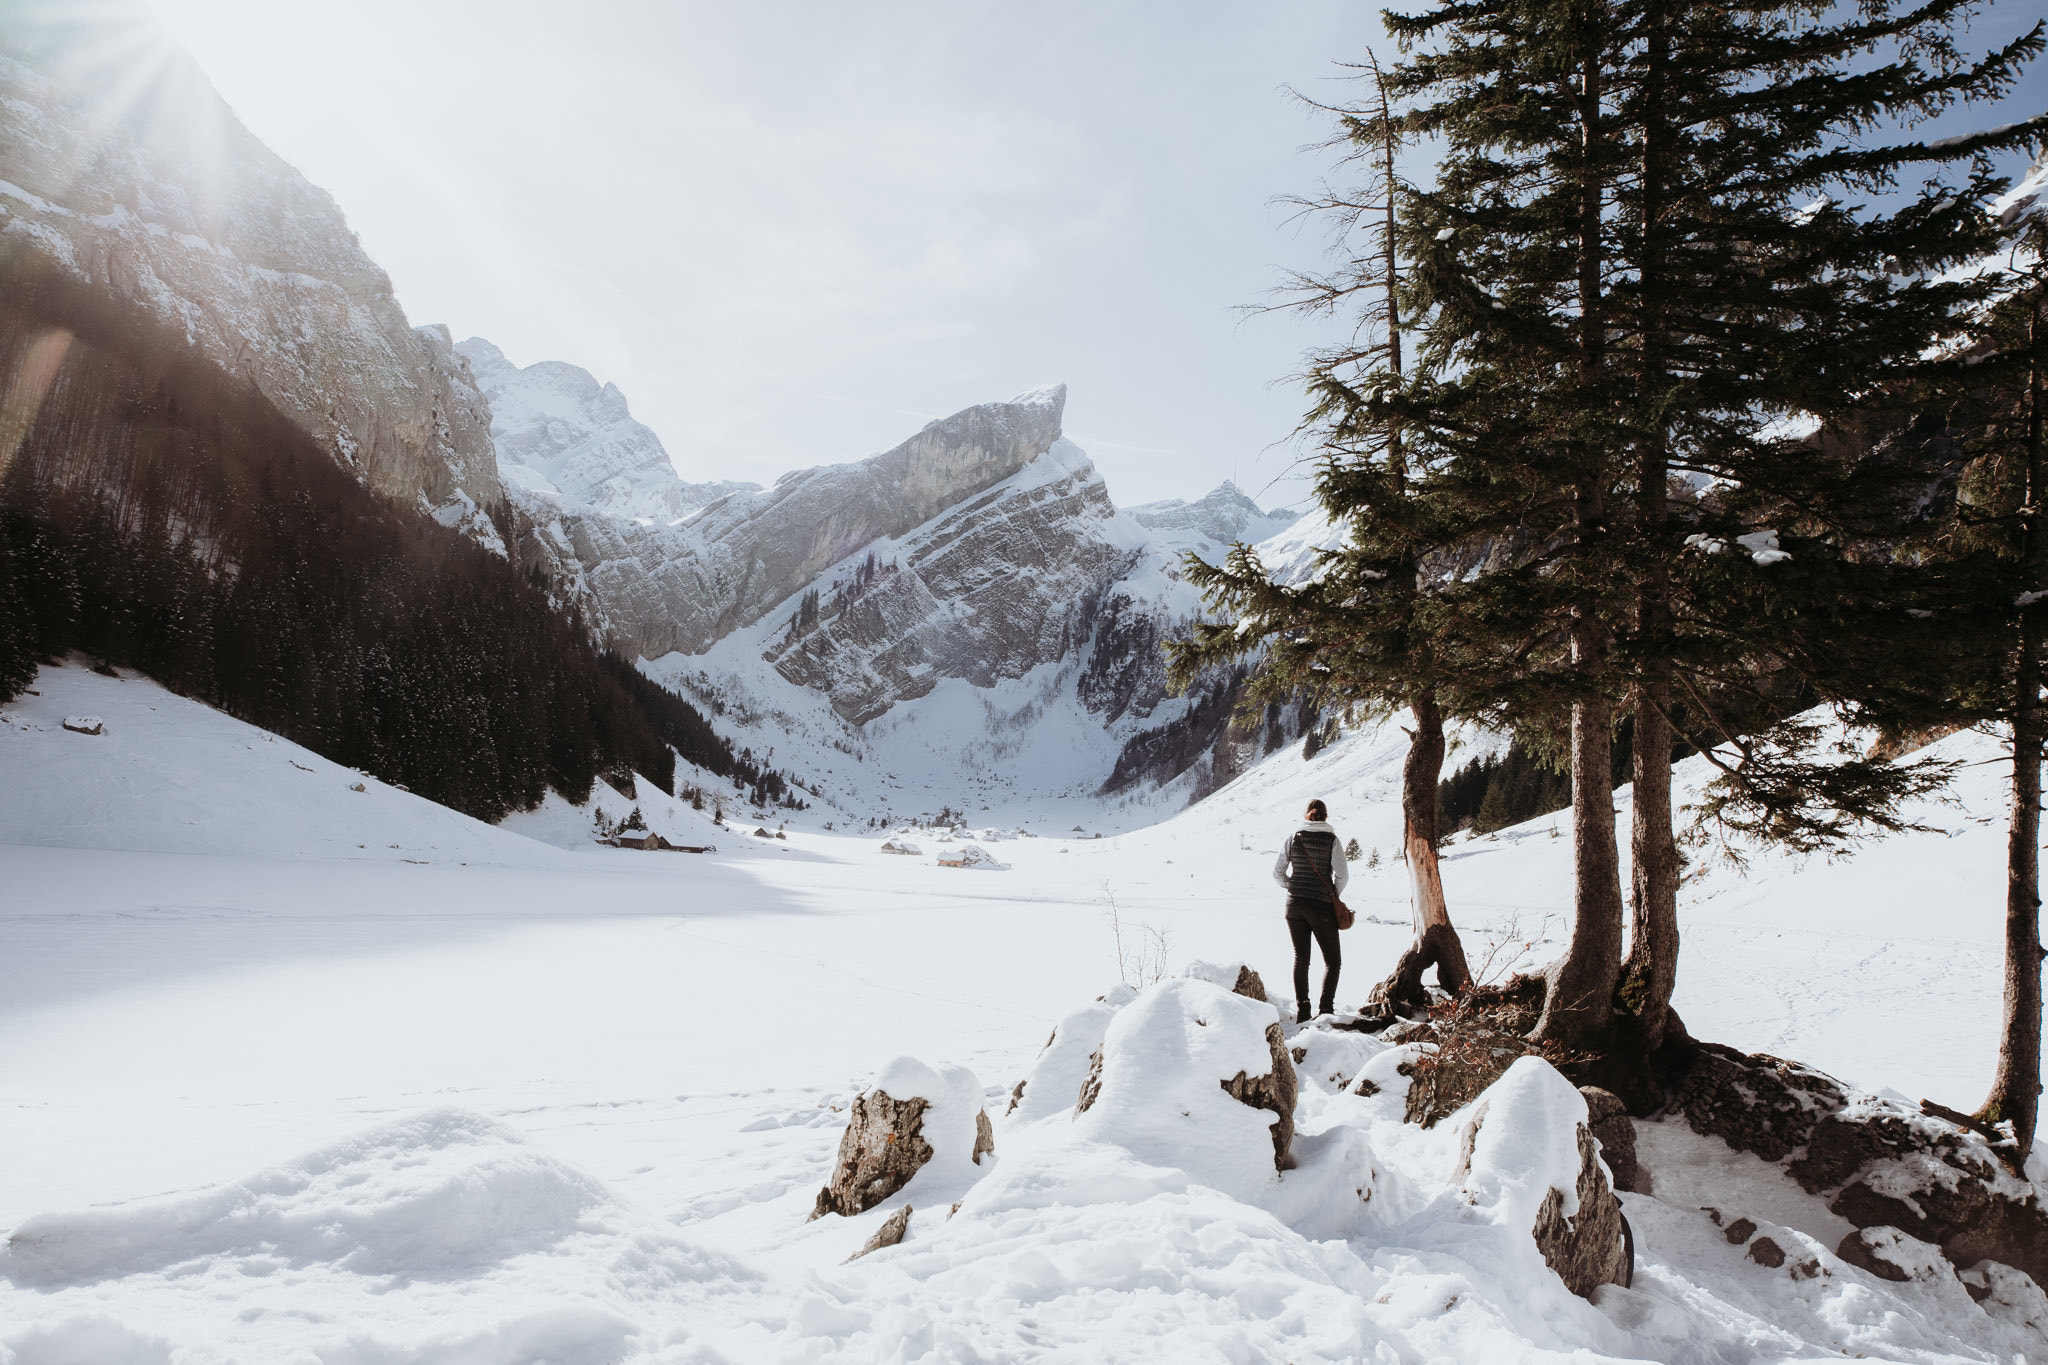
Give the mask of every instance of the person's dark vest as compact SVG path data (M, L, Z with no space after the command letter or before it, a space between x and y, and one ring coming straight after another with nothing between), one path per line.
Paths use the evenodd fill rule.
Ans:
M1336 838L1334 832L1301 830L1291 836L1288 894L1290 898L1297 898L1329 904L1330 899L1330 873Z

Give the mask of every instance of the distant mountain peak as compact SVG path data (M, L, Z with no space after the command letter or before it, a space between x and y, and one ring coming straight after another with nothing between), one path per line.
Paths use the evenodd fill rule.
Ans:
M615 386L566 361L541 361L521 367L485 338L471 337L457 347L491 406L491 432L502 477L526 491L585 504L613 516L673 522L734 492L757 490L757 484L726 481L695 484L682 481L657 433L633 418L625 395Z
M1161 545L1174 552L1193 551L1213 560L1226 546L1239 541L1257 544L1298 521L1301 514L1288 509L1263 510L1228 478L1194 502L1172 498L1128 508L1130 516L1152 533Z

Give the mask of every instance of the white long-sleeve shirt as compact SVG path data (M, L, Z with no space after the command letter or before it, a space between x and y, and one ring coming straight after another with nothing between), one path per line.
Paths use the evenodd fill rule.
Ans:
M1348 870L1342 839L1327 821L1305 821L1296 827L1283 842L1273 870L1274 880L1285 890L1290 886L1290 862L1293 849L1293 832L1321 832L1331 834L1335 840L1331 852L1331 879L1334 887L1340 896L1348 880Z

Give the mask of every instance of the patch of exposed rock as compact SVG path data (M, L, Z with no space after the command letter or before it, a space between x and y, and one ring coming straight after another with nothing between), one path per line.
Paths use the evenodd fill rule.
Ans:
M1287 1170L1291 1162L1291 1149L1294 1130L1294 1111L1298 1096L1298 1077L1280 1025L1276 1022L1267 1026L1266 1037L1271 1055L1271 1069L1262 1075L1250 1076L1242 1071L1218 1084L1242 1104L1274 1113L1278 1118L1271 1130L1276 1170Z
M1433 1029L1422 1035L1432 1041L1430 1047L1403 1068L1410 1077L1404 1120L1429 1128L1476 1099L1522 1057L1538 1055L1536 1048L1518 1034L1490 1027L1477 1019L1457 1022L1450 1029Z
M1634 1124L1619 1097L1599 1087L1580 1086L1580 1092L1587 1102L1591 1129L1618 1190L1648 1195L1652 1192L1650 1172L1639 1164Z
M897 1193L935 1158L958 1174L994 1151L992 1126L982 1106L979 1084L967 1069L956 1067L931 1068L907 1056L889 1063L871 1087L854 1099L829 1180L819 1193L811 1217L834 1213L849 1217L872 1208Z
M900 1244L906 1235L912 1211L912 1206L904 1205L890 1216L849 1260L856 1259L882 1249Z
M902 1189L935 1153L922 1134L923 1120L930 1103L921 1097L898 1101L881 1090L870 1090L857 1097L852 1106L848 1126L843 1134L830 1179L820 1191L810 1217L814 1219L829 1213L850 1217L874 1207Z
M1630 1240L1618 1201L1603 1172L1590 1129L1582 1124L1575 1131L1580 1154L1576 1215L1565 1216L1563 1193L1554 1187L1548 1190L1538 1210L1533 1236L1546 1262L1572 1292L1586 1298L1602 1284L1628 1285L1633 1277Z
M1801 1064L1711 1044L1697 1044L1677 1080L1671 1105L1697 1131L1779 1164L1808 1192L1827 1198L1830 1210L1865 1231L1888 1227L1936 1247L1958 1268L1989 1260L2023 1271L2039 1283L2048 1283L2048 1216L2038 1187L2011 1174L1981 1135L1895 1101L1853 1091L1835 1079Z

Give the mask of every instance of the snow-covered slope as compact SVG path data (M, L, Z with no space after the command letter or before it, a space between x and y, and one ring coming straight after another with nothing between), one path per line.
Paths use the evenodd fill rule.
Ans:
M1491 1133L1401 1123L1399 1055L1359 1035L1303 1032L1295 1168L1276 1175L1260 1117L1233 1105L1195 1064L1255 1065L1256 1006L1190 978L1134 996L1118 946L1164 938L1170 961L1250 962L1286 1010L1288 950L1269 870L1279 840L1309 794L1382 861L1359 860L1341 1001L1355 1001L1407 940L1405 893L1391 847L1401 735L1392 727L1349 734L1311 760L1281 751L1190 811L1124 835L992 841L1005 871L944 869L935 830L909 858L810 824L703 856L611 850L514 858L433 830L377 860L351 848L415 812L399 792L355 792L308 757L132 679L104 679L75 666L46 671L0 735L0 1223L0 1357L20 1362L541 1361L1574 1360L1726 1365L1852 1357L1942 1364L2033 1359L2048 1328L2048 1297L2007 1276L1982 1303L1938 1260L1908 1282L1886 1282L1834 1255L1841 1222L1772 1167L1665 1120L1637 1124L1657 1193L1621 1196L1636 1237L1636 1283L1578 1300L1545 1271L1520 1223L1560 1167L1552 1121L1573 1099L1528 1070L1489 1095ZM1745 872L1703 863L1686 882L1678 1005L1696 1036L1804 1059L1866 1086L1968 1104L1989 1081L1997 1016L2001 766L1986 760L1921 814L1937 831L1884 841L1841 863L1758 855ZM904 1055L973 1072L992 1118L994 1157L945 1163L866 1215L807 1220L856 1091ZM1446 891L1482 972L1558 950L1570 848L1553 817L1446 849ZM153 809L228 831L175 852L139 852ZM1104 1051L1110 1097L1077 1119L1071 1100L1092 1048ZM903 1244L846 1263L886 1216L914 1205ZM1774 1269L1725 1236L1739 1215L1788 1252ZM43 709L99 712L105 736L49 731ZM1962 734L1941 751L1974 762L1997 757L1992 741Z
M139 3L74 6L23 0L0 22L0 246L40 256L71 277L136 304L180 330L207 358L251 382L373 488L405 505L419 505L502 551L502 542L484 511L502 498L490 440L488 407L468 377L445 328L410 326L385 273L364 253L334 200L248 134L188 56L171 45Z
M548 858L552 850L324 759L311 751L171 692L135 673L100 674L75 657L67 666L44 666L31 690L0 710L0 839L13 844L263 857L523 861ZM95 719L104 732L89 735L64 728L67 717Z
M625 396L612 384L601 384L585 370L562 362L544 361L520 368L489 341L474 336L456 346L490 404L492 437L502 478L529 492L559 496L616 517L673 522L731 493L759 491L759 484L729 481L692 484L681 480L657 434L632 417Z

